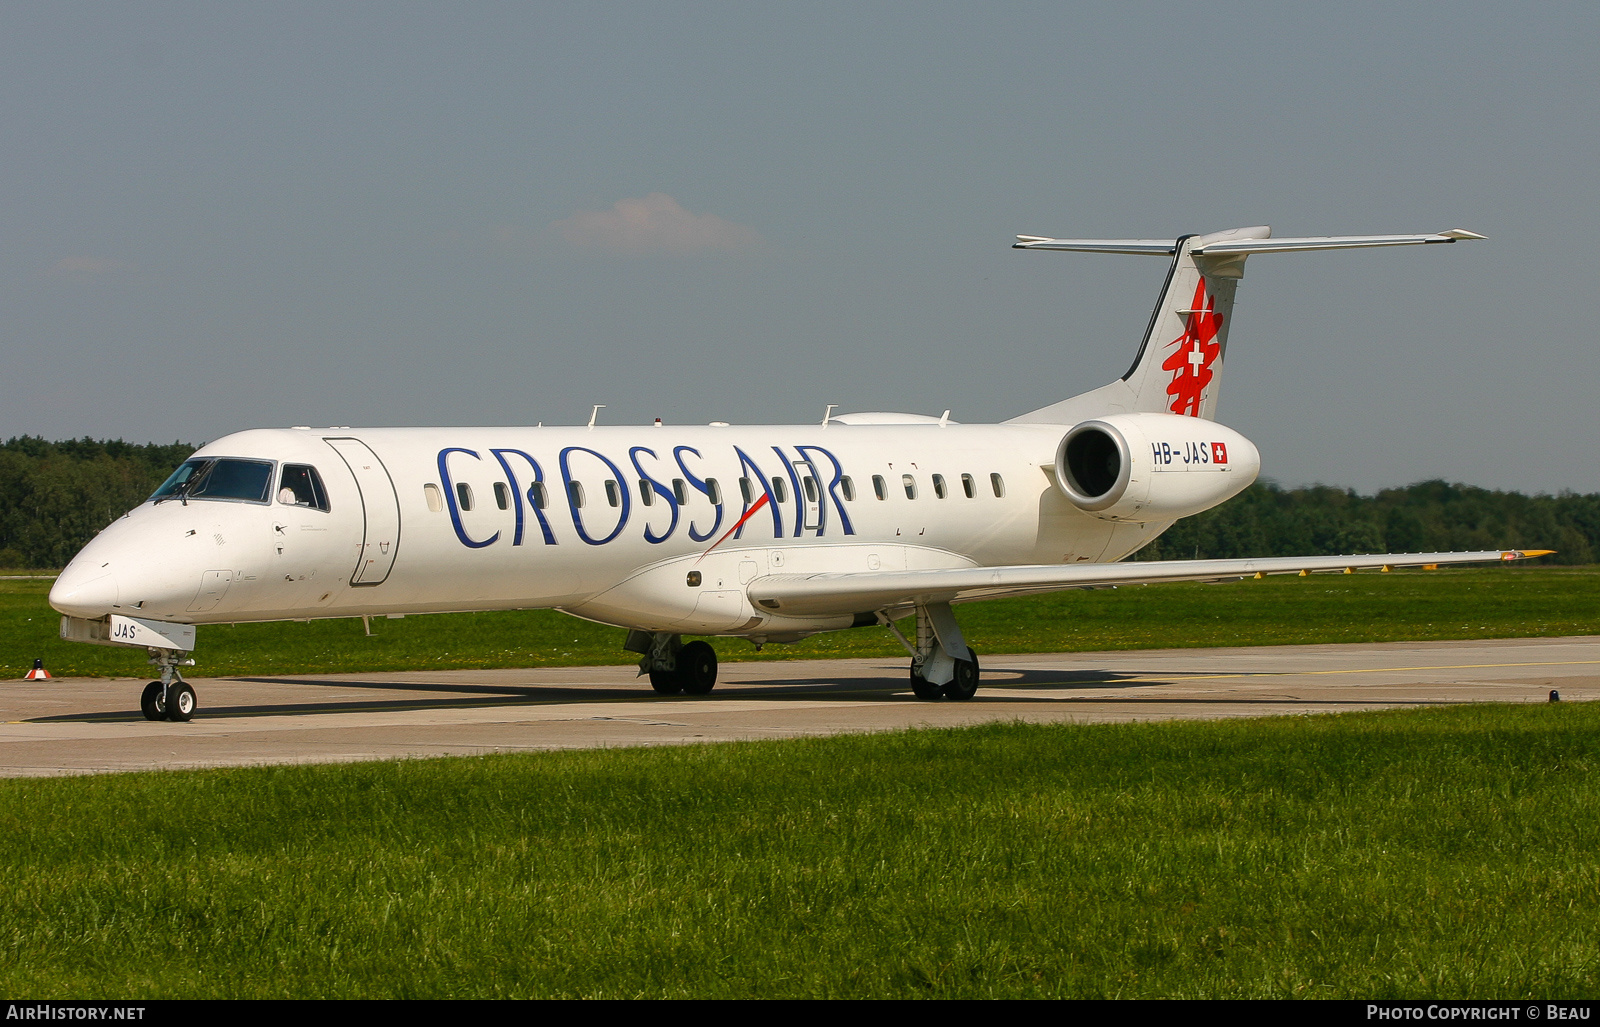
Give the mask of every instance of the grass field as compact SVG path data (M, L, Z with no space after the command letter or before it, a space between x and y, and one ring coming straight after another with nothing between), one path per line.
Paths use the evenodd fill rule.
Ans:
M958 610L968 639L981 654L1143 648L1600 634L1600 567L1494 567L1489 568L1272 578L1216 585L1178 584L1081 592L964 605ZM625 663L634 659L621 648L624 633L547 610L375 619L368 638L359 619L199 628L196 675L271 674ZM0 581L0 677L19 677L39 656L56 675L125 676L145 674L144 656L139 651L63 642L57 637L59 619L46 602L50 581ZM739 640L718 640L719 658L726 660L903 655L903 650L882 627L821 634L794 646L771 645L761 653Z
M1229 722L1058 726L1007 725L783 742L0 782L0 949L0 991L33 997L539 997L1594 997L1600 976L1600 704L1465 707Z

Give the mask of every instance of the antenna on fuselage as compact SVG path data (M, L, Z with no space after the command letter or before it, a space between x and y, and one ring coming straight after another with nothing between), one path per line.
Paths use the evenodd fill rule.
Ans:
M595 425L598 413L599 410L604 408L605 404L596 404L593 407L587 428L592 429Z
M822 421L822 426L826 427L829 423L832 411L839 405L837 404L827 404L824 417Z

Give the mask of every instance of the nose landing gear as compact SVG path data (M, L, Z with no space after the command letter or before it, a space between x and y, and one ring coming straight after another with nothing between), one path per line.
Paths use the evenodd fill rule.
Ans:
M194 689L182 679L179 665L194 665L183 651L151 648L150 663L161 667L161 679L148 683L141 696L140 706L145 719L152 721L167 720L177 722L186 722L191 720L197 708L197 698Z

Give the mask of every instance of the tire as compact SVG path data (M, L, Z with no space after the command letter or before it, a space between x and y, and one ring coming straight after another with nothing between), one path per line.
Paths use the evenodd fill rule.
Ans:
M168 719L175 722L187 722L191 720L197 707L197 697L191 686L183 682L176 682L170 690L167 711Z
M913 664L910 671L910 680L912 688L917 697L926 700L935 700L941 698L944 694L942 686L929 683L919 674L917 666Z
M673 671L651 670L649 676L653 690L661 695L676 695L683 689L677 673Z
M166 710L164 704L164 687L160 681L151 681L143 691L140 702L141 710L146 720L153 721L166 720Z
M967 700L972 698L977 691L979 680L979 667L976 655L969 647L967 660L956 660L955 677L943 686L943 693L946 698L957 700Z
M714 649L706 642L697 640L686 644L677 655L678 674L684 692L691 695L706 695L713 690L717 677L717 659Z

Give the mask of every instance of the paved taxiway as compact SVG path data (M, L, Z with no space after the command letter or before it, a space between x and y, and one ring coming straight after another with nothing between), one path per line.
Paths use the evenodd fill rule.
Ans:
M631 666L206 679L192 678L202 707L188 724L144 721L135 707L144 679L65 679L0 683L0 776L36 776L174 768L321 762L790 737L994 721L1091 722L1300 714L1466 702L1545 702L1553 688L1567 701L1600 698L1600 637L985 656L980 692L971 702L924 702L911 696L905 659L874 659L723 663L716 692L701 698L656 696Z

